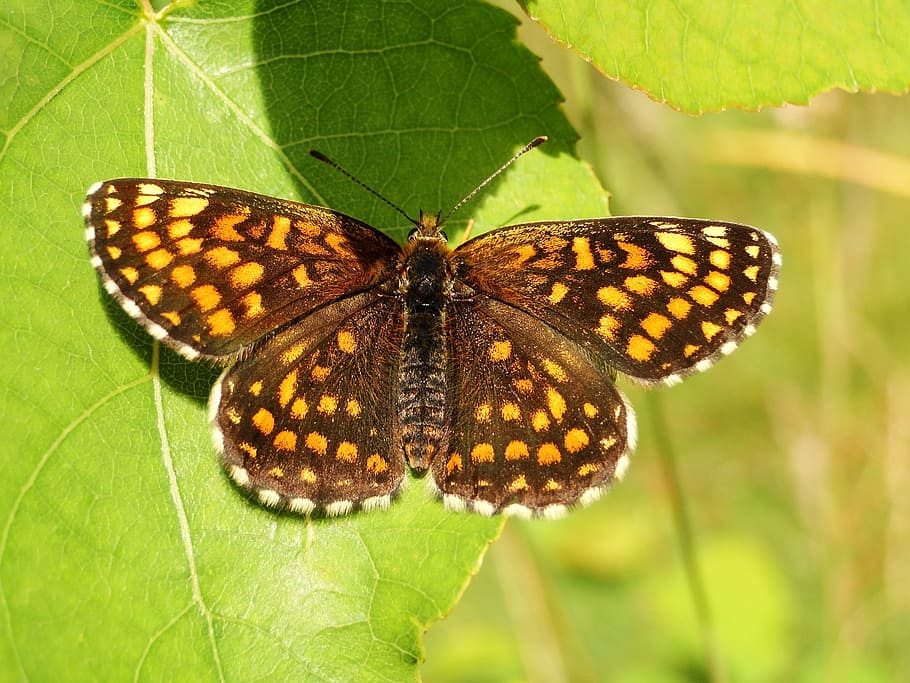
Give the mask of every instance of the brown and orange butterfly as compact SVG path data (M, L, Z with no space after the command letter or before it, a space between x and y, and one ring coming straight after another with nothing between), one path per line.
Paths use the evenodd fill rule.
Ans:
M190 360L202 359L230 365L212 389L209 413L215 444L232 479L266 505L331 515L387 506L404 479L406 467L425 472L449 508L557 517L574 503L589 503L625 471L636 439L635 415L613 381L617 371L646 384L672 384L730 354L771 309L781 258L774 237L753 227L711 220L659 217L624 217L531 223L500 228L450 250L438 216L421 214L405 247L358 220L329 209L223 187L168 180L133 178L102 182L90 188L84 210L91 259L106 289L151 335Z

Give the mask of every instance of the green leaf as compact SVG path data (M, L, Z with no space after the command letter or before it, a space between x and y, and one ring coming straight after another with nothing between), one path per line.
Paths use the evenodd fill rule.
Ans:
M686 0L682 2L639 0L631 2L599 2L595 0L566 0L560 1L518 0L527 14L542 25L558 43L572 48L604 74L646 92L651 98L692 114L734 107L752 109L788 103L805 104L816 95L832 89L905 92L910 84L910 6L901 0L886 0L874 3L849 0L771 0L756 2Z
M517 164L460 213L455 229L475 218L475 232L517 219L593 216L606 213L605 197L587 167L572 158L574 134L559 109L560 95L529 52L515 42L515 18L480 2L199 2L166 7L158 16L143 3L15 0L0 10L0 42L5 56L0 79L0 362L0 680L144 680L181 678L187 680L416 680L422 631L452 608L501 525L500 520L448 513L427 491L426 480L413 479L389 511L319 521L274 513L246 501L222 474L209 444L205 397L218 372L161 350L104 294L88 261L80 212L85 189L96 180L126 175L153 175L222 184L332 206L402 236L409 226L402 217L306 153L315 146L411 212L450 207L531 137L547 133L552 142Z

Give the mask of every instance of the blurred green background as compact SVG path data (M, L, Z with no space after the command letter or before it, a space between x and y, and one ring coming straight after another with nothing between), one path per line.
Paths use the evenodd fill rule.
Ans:
M452 615L427 632L426 682L574 681L897 681L910 680L910 376L908 369L910 241L907 224L910 183L910 103L903 97L835 92L815 98L808 107L783 107L756 113L729 111L692 118L602 76L576 56L552 44L542 29L525 18L518 36L538 55L566 98L565 109L581 136L578 149L612 194L611 213L712 217L760 226L778 236L785 257L775 309L754 338L712 370L671 389L646 392L626 382L622 386L639 413L641 439L627 478L599 503L555 524L510 521ZM699 623L672 514L673 494L656 435L667 430L695 538L695 559L707 593L708 623Z
M777 235L785 257L775 311L733 357L677 387L649 392L621 383L638 412L641 438L626 480L601 501L558 522L508 522L450 617L431 625L419 666L417 639L425 621L445 612L497 522L443 513L441 505L414 496L385 513L318 522L278 516L242 501L211 457L203 400L215 375L164 353L160 371L149 339L102 293L86 255L78 209L85 186L98 178L145 172L156 154L158 172L324 202L382 226L386 208L304 152L315 143L409 208L447 206L532 134L561 138L516 164L495 189L456 218L490 223L538 204L567 218L590 215L591 207L564 206L565 185L599 207L586 171L570 155L552 92L511 42L511 25L482 3L433 1L384 4L400 23L372 20L378 5L354 1L336 18L322 2L320 43L295 24L315 2L188 2L149 33L135 1L20 3L0 11L0 59L11 53L0 86L7 107L0 196L2 253L0 498L7 520L0 536L0 670L23 680L116 679L122 670L143 677L242 680L306 676L324 682L336 671L372 672L376 681L420 671L426 682L910 681L910 538L907 328L908 101L903 97L832 92L806 106L688 116L599 74L504 2L499 5L524 21L518 38L539 56L565 97L564 108L581 136L577 148L612 194L611 213L698 216L754 224ZM835 27L841 42L827 45L829 62L847 44L897 75L876 85L899 81L905 64L871 41L851 40L849 19L804 0L786 9L812 7L816 22L806 32L817 48ZM612 3L609 17L646 6L654 20L707 6L707 2L655 3ZM888 17L883 28L900 32L901 22L856 3L853 22ZM762 43L768 28L758 20L732 38ZM344 29L341 46L372 39L376 51L325 49ZM163 464L158 420L165 421L175 464ZM786 3L727 3L727 13L748 7L771 14ZM689 555L674 511L682 506L694 537ZM793 80L787 59L764 63L766 88L776 68ZM648 34L671 51L679 33ZM704 600L687 579L686 562L694 564ZM374 599L379 577L391 588L385 602ZM433 34L458 8L448 36ZM715 82L704 71L693 82L709 89ZM178 487L187 513L174 514Z

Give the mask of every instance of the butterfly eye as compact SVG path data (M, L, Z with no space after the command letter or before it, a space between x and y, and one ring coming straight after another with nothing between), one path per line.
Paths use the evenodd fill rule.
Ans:
M418 229L416 228L412 228L409 232L407 237L408 241L411 241L415 239L418 233Z

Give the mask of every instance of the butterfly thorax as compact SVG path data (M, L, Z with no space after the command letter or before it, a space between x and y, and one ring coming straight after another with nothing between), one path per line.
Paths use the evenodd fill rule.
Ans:
M435 453L441 450L445 438L446 371L447 359L444 329L446 305L451 295L452 283L449 258L450 252L444 237L437 227L437 217L421 215L421 220L404 251L399 271L399 289L404 305L405 329L402 344L402 358L399 372L398 415L401 427L402 447L411 467L420 470L428 467Z

